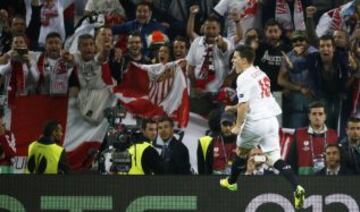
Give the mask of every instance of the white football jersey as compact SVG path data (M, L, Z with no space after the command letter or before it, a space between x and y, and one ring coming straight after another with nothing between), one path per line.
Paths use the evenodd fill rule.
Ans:
M248 102L249 104L249 109L248 113L246 117L247 120L257 120L267 118L274 117L281 114L281 109L273 97L271 93L270 84L270 80L268 76L257 67L251 66L239 75L237 79L237 95L239 103Z

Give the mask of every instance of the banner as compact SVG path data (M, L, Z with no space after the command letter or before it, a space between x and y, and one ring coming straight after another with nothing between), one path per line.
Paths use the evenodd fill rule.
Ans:
M124 76L123 81L120 85L114 88L114 92L119 101L123 104L128 111L135 115L142 117L154 117L164 115L166 114L178 122L179 127L184 127L187 125L189 118L189 95L187 87L186 79L180 67L176 62L171 62L173 63L149 65L140 65L130 64Z

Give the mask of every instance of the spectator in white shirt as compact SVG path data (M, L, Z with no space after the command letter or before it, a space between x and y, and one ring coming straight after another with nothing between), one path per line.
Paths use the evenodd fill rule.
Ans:
M202 93L217 93L223 84L225 78L229 72L229 57L233 48L233 47L230 41L220 35L220 23L215 17L211 16L204 22L204 36L200 36L195 39L191 45L186 59L189 65L188 73L191 81L192 92L198 95Z

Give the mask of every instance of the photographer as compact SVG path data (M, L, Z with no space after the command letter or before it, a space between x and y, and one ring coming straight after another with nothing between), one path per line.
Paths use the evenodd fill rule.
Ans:
M5 78L5 88L10 87L8 95L10 99L16 96L21 95L27 95L35 92L36 84L39 78L39 73L37 72L33 52L30 52L26 43L26 39L24 34L18 34L13 36L12 45L12 49L7 53L10 57L10 59L6 65L0 66L0 75Z
M148 119L143 120L141 126L141 135L130 126L121 124L121 120L125 117L122 113L125 112L120 108L113 108L104 112L111 126L108 131L107 137L108 149L102 152L99 159L100 165L99 169L102 174L138 175L159 174L164 173L164 165L157 151L153 148L152 143L155 139L157 134L157 125L155 121ZM111 159L107 159L108 155Z
M151 143L155 140L157 133L157 125L155 121L148 119L143 120L141 128L142 134L139 138L135 139L128 149L128 150L131 155L131 168L128 174L131 175L136 175L159 174L163 173L163 164L161 159L157 151L152 147Z

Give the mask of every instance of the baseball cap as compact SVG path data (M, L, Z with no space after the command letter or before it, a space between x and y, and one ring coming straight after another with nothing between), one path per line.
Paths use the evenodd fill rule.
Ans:
M297 30L293 32L291 36L291 40L302 39L303 39L307 40L307 36L305 31L304 31Z
M236 119L234 114L229 112L224 112L221 116L220 122L222 123L225 122L233 123L237 120Z

